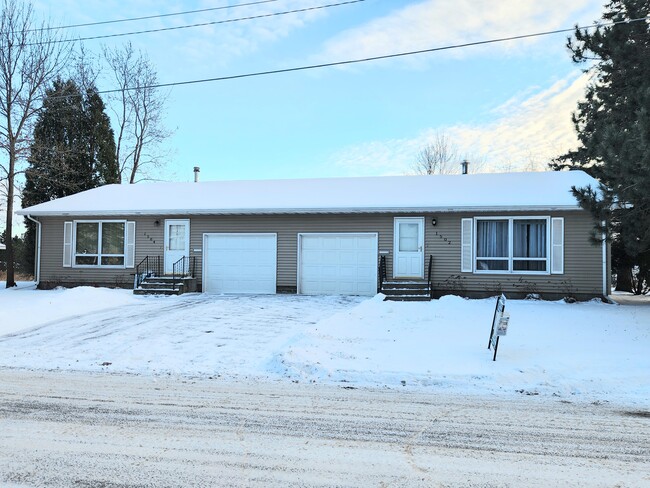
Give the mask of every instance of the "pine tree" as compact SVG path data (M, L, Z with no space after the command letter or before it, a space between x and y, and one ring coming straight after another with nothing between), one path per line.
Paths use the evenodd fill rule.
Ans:
M641 293L644 289L644 279L650 269L650 21L650 2L646 0L612 0L606 6L602 25L593 30L576 30L568 45L574 62L591 64L586 70L592 77L585 94L585 100L579 103L573 118L580 146L560 157L551 165L555 169L583 169L600 181L600 188L573 188L574 193L581 205L592 213L597 223L594 229L594 237L600 240L604 234L613 241L613 265L618 277L617 289Z
M43 105L34 129L33 142L30 148L29 166L26 172L22 202L25 207L59 198L100 186L105 184L118 182L119 178L114 137L109 118L105 111L105 106L95 87L91 86L83 94L74 81L70 80L64 82L59 79L54 82L52 88L47 90ZM33 268L35 233L34 223L26 219L26 229L25 239L27 256Z

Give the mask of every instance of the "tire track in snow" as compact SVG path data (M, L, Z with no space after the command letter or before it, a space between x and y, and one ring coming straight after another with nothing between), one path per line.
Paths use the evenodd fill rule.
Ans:
M188 375L206 374L237 373L235 365L264 353L264 348L282 336L360 302L364 298L337 297L312 297L288 295L266 296L218 296L203 294L188 294L177 297L144 297L139 303L54 321L39 327L0 338L0 365L47 369L71 369L96 371L103 367L124 372L152 372L157 374L176 373L187 367ZM194 357L195 350L200 350L202 355ZM242 354L250 349L254 354Z
M0 370L0 429L6 442L0 443L0 482L26 483L31 486L383 486L609 486L634 487L650 485L650 423L646 418L624 414L620 407L588 404L568 404L538 397L434 395L398 390L348 390L334 387L264 383L238 383L206 380L188 381L129 376L38 373Z

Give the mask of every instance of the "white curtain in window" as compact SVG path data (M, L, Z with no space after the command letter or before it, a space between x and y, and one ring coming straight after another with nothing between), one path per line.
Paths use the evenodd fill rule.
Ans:
M482 220L477 222L477 257L508 257L508 221L490 220Z
M546 258L546 220L515 220L513 223L513 253L515 258L519 257L526 258Z

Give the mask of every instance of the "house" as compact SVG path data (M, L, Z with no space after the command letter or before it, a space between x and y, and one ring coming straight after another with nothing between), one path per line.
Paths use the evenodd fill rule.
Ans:
M135 272L150 271L152 262L160 262L161 273L171 274L174 263L183 263L195 273L198 291L217 293L278 293L371 295L377 292L379 280L431 281L433 295L453 293L469 296L487 296L502 292L514 297L536 292L546 298L572 296L583 299L609 294L610 263L607 243L595 244L589 239L594 225L591 215L578 206L570 187L597 186L597 181L581 171L558 172L240 181L108 185L18 211L38 223L37 278L40 287L87 285L133 286Z

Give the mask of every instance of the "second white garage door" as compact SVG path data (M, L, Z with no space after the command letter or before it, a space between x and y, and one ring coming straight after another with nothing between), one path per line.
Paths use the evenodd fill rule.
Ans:
M339 233L335 234L299 234L299 279L298 292L305 294L375 295L377 288L377 267L378 241L376 233Z
M203 279L203 291L215 293L250 294L276 294L277 235L273 234L223 234L204 234Z

